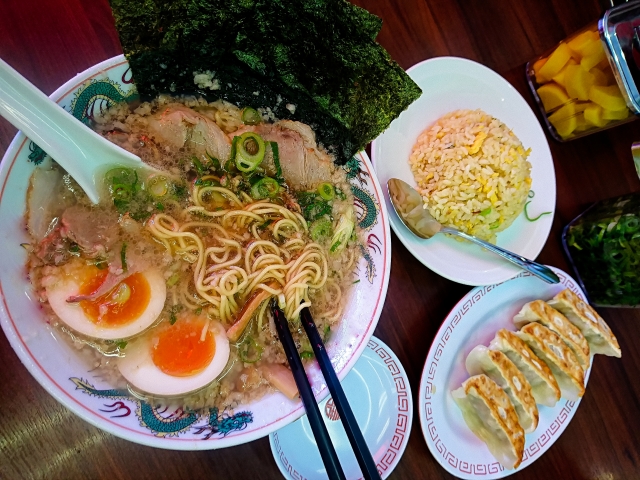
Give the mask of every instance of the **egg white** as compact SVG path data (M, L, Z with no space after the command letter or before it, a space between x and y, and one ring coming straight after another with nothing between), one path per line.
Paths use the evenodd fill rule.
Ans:
M124 351L125 356L118 359L118 369L132 387L146 393L159 396L174 396L181 395L195 391L211 383L223 370L228 362L230 352L229 343L224 327L218 322L210 321L209 328L215 338L215 351L213 359L205 369L194 375L181 377L169 375L160 370L154 363L152 357L152 345L153 335L146 335L129 343Z
M149 284L150 292L150 298L147 307L139 317L126 325L107 327L94 323L78 303L67 303L68 298L79 294L81 283L72 277L65 277L46 287L49 304L63 323L78 333L94 338L107 340L124 339L139 334L153 324L163 310L166 297L166 282L159 270L152 269L141 273Z

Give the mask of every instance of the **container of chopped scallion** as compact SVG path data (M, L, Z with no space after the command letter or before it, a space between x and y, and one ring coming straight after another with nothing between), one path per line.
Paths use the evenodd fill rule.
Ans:
M565 227L562 239L565 250L571 262L577 278L593 305L607 307L640 307L640 193L636 193L598 202L577 217Z

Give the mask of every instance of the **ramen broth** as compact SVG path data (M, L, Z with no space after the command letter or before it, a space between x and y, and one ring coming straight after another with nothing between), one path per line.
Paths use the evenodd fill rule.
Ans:
M264 367L287 364L267 303L274 297L285 313L302 359L314 355L299 322L300 307L307 305L326 340L340 323L359 258L352 195L343 169L334 167L331 157L316 143L310 127L294 122L276 122L263 112L252 112L252 122L243 123L243 110L224 102L163 97L130 110L129 105L117 105L96 119L95 130L167 174L152 175L115 167L104 176L105 201L94 206L70 176L56 166L35 170L29 187L27 221L31 237L28 267L31 281L50 323L90 361L93 375L148 401L172 400L190 409L229 408L256 399L274 389ZM179 371L166 352L179 351L184 358L186 344L165 348L161 362L157 357L167 332L197 325L190 342L211 337L213 344L198 364ZM159 382L170 386L155 391L155 386L141 388L123 359L136 357L146 341L150 346L152 368L159 368ZM212 378L189 384L189 375L205 375L207 361L219 363ZM148 291L144 285L159 286Z

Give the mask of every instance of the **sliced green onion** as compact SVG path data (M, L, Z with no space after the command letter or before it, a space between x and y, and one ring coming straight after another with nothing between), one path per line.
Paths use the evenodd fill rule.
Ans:
M240 140L240 136L235 136L232 140L231 151L230 156L230 160L226 161L224 166L224 170L229 171L231 171L231 168L232 164L235 168L234 158L235 159L237 153L237 149L238 143Z
M122 269L125 273L127 271L126 252L127 245L125 241L122 245L120 253Z
M177 317L177 313L182 309L182 305L178 304L172 306L170 312L170 324L173 325L175 324L178 318Z
M147 180L147 188L150 194L155 197L158 198L166 196L169 192L171 187L169 181L165 176L160 175L156 175L151 177Z
M304 360L307 359L313 358L314 355L312 351L304 351L300 353L300 358Z
M272 150L274 163L276 171L275 177L281 184L284 180L279 156L279 148L277 142L269 142Z
M242 120L244 124L249 125L256 125L261 123L262 119L259 113L256 109L249 107L244 107L242 114Z
M246 173L254 171L260 164L263 161L266 149L264 140L257 134L253 132L246 132L241 135L236 143L235 162L236 167L242 172Z
M120 184L127 185L135 185L138 179L137 172L132 169L122 167L118 167L110 170L105 174L105 180L107 184L114 185Z
M117 288L111 295L111 300L117 304L121 305L127 302L131 296L131 288L127 284L123 282Z
M316 242L318 242L324 239L329 238L332 234L332 223L327 217L323 217L314 221L313 221L309 227L309 232L312 239Z
M264 223L259 226L258 225L258 229L264 230L265 229L272 223L273 223L273 219L269 219L264 222Z
M210 160L212 165L213 169L217 171L221 169L221 164L219 160L215 157L211 156L208 152L206 154Z
M328 201L333 199L335 196L335 191L333 186L329 183L320 183L322 184L318 185L317 190L320 195L323 199Z
M488 208L481 211L480 214L482 216L486 216L490 214L492 210L492 207L488 207Z
M345 214L341 216L335 229L331 242L330 253L336 253L343 249L350 238L355 228L355 215L353 209L349 208Z
M535 222L543 216L549 214L553 213L549 211L540 213L537 217L531 219L528 213L527 208L531 201L529 201L525 203L524 210L524 214L526 219L531 222Z
M326 325L323 334L323 343L326 343L329 339L331 335L331 329L330 325Z
M274 198L278 193L280 189L280 186L277 181L269 177L265 177L255 183L251 188L251 196L255 199Z
M263 349L251 336L247 336L241 344L238 349L238 353L242 361L246 363L255 363L261 359Z
M173 273L167 280L167 285L171 287L177 284L180 278L178 273Z

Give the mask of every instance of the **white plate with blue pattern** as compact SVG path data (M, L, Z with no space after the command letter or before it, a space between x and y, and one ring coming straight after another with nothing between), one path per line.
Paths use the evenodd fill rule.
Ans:
M413 419L413 403L409 382L402 364L388 346L375 337L371 337L365 350L354 367L341 383L382 478L387 478L399 462L408 442ZM304 478L310 480L328 478L306 414L295 422L269 435L271 448L276 462L284 477L291 480ZM347 480L360 479L362 474L331 396L318 405Z
M522 212L509 227L497 235L497 245L533 260L537 257L547 240L553 220L556 198L556 186L553 162L546 136L532 109L516 89L500 75L483 65L467 59L452 57L437 57L419 63L408 69L407 73L421 88L423 92L420 98L408 107L372 144L372 163L383 187L388 210L392 210L386 186L388 179L396 177L416 186L408 161L411 151L420 133L446 113L461 109L481 109L505 123L518 137L526 148L531 148L530 156L533 197L527 211L534 217L543 212L551 212L532 222L527 220ZM461 242L446 235L437 235L426 241L412 234L393 212L390 216L391 227L408 250L423 264L438 274L455 282L470 285L488 285L500 283L516 276L521 271L518 267L470 242Z
M539 422L535 431L526 435L522 464L515 470L505 470L491 454L485 444L469 430L450 392L459 387L469 376L465 367L465 358L476 345L488 345L499 329L516 330L512 320L525 303L538 299L548 300L567 287L585 300L587 299L576 281L562 270L552 268L561 280L559 284L548 284L528 272L523 272L516 277L500 284L474 288L460 300L443 322L431 345L422 374L418 399L419 416L423 434L431 453L445 470L461 479L499 479L520 471L530 465L544 454L559 437L572 419L580 402L561 398L554 407L539 406ZM585 386L591 371L591 366L585 373Z

